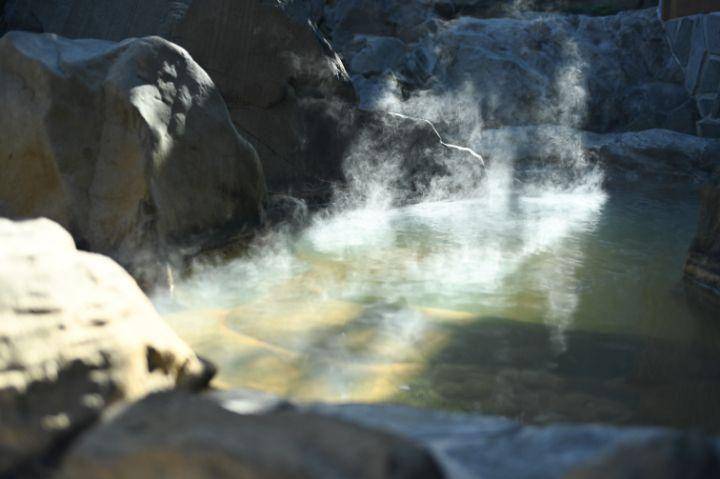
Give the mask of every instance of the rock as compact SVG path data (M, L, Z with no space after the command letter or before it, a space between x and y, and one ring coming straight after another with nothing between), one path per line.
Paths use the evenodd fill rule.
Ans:
M331 162L339 163L339 158L323 158L324 141L317 143L305 136L315 123L330 124L338 119L330 116L333 103L354 103L355 95L342 63L321 35L308 20L319 7L316 3L295 1L281 2L250 0L228 0L182 1L156 0L139 3L129 0L63 0L52 2L41 0L8 0L8 8L29 13L18 17L16 28L33 28L32 24L21 20L30 16L37 19L43 31L74 38L88 37L115 40L136 36L159 35L187 49L192 56L213 78L227 102L235 125L257 149L271 190L284 190L291 185L316 184L329 177L326 165ZM327 129L323 139L333 140L334 128Z
M0 202L5 203L6 215L17 218L47 216L67 228L83 248L110 255L132 270L137 277L144 276L144 267L154 268L155 255L179 238L193 233L227 227L243 228L259 222L265 190L262 171L253 147L240 136L231 123L225 104L209 77L184 50L158 37L131 40L115 43L93 40L67 40L54 35L10 32L0 40L0 127L5 138L0 144L0 162L4 171L0 179Z
M93 423L107 407L120 402L138 399L151 391L176 387L199 388L208 383L212 372L165 324L129 275L110 259L99 255L76 251L72 237L58 225L46 219L18 222L0 218L0 371L0 475L8 474L37 456L61 449L67 440Z
M720 441L716 438L694 436L668 429L564 424L543 427L523 426L514 421L497 417L422 410L402 406L380 405L324 405L301 407L301 410L334 417L360 425L385 431L418 442L432 452L449 478L518 479L575 479L600 477L610 479L643 477L674 478L687 477L708 479L717 477L720 454ZM607 475L593 475L597 470L609 472Z
M701 189L701 206L699 223L697 233L689 252L684 268L685 278L693 284L698 285L708 290L716 299L720 299L720 169L717 169L710 181Z
M351 67L352 71L364 75L379 74L389 70L397 69L404 58L405 52L404 50L405 46L403 42L393 37L378 37L369 36L358 39L363 45L353 57Z
M349 196L356 200L367 196L369 183L379 185L393 196L392 203L397 204L412 202L422 197L428 199L432 196L456 192L473 181L479 182L484 174L484 163L482 158L470 149L445 142L432 123L425 120L400 114L363 110L347 105L335 105L339 108L331 114L340 121L330 124L316 123L307 138L322 137L328 128L334 128L336 133L333 139L325 141L324 154L325 158L343 158L342 162L328 166L328 173L336 169L333 175L346 181L334 183L342 189L345 182L350 189L356 188L362 191L351 191ZM329 200L322 189L312 202L316 203ZM309 198L306 190L300 197ZM366 177L369 172L373 177Z
M435 461L423 448L408 440L320 415L264 405L258 411L254 408L247 414L247 400L240 401L243 415L222 406L223 400L216 397L161 393L149 397L84 435L68 454L59 477L76 479L181 477L198 479L203 478L280 478L287 479L302 478L331 479L348 478L427 479L444 477ZM230 400L229 408L237 408L239 402Z
M706 180L719 163L720 153L720 141L664 130L650 130L635 132L598 134L557 126L542 126L538 127L517 127L485 130L471 145L489 161L511 162L520 161L573 164L584 163L601 165L610 179L632 179L643 182L652 176L665 181L688 181L700 183Z
M626 12L611 16L593 17L562 14L528 15L511 18L481 19L463 16L445 22L428 4L417 0L379 4L370 0L339 0L326 9L326 24L336 47L346 61L362 103L383 110L383 96L394 93L388 87L385 65L378 57L376 68L368 65L370 58L357 45L361 38L372 35L401 40L407 53L403 62L391 71L404 91L396 97L397 103L405 104L405 112L437 121L450 98L461 92L474 99L455 106L454 115L464 117L466 122L477 117L487 128L553 123L599 132L607 132L663 128L694 134L697 108L683 85L683 72L673 57L655 9ZM362 55L363 61L355 63L356 55ZM708 78L714 77L715 71L709 71Z
M421 198L425 200L439 200L453 194L456 198L463 192L469 192L469 186L479 184L484 175L485 165L482 157L470 149L445 142L433 124L426 120L403 115L360 110L356 112L353 122L357 129L349 139L350 145L345 160L345 172L351 187L367 189L367 183L378 182L395 195L395 204L411 202ZM364 178L368 171L376 171L377 178ZM362 181L353 181L353 177L360 178Z
M564 479L613 479L636 478L672 479L708 479L720 477L720 464L717 447L703 436L684 436L659 438L636 444L628 444L609 453L592 464L578 467L566 475Z
M676 59L683 68L686 88L692 95L697 105L700 118L696 122L696 133L702 137L720 138L719 108L720 98L718 93L720 82L720 13L715 12L708 14L699 14L669 21L665 23L667 36Z
M461 14L488 17L506 16L529 11L548 12L562 12L591 15L611 15L625 10L640 9L658 5L656 0L526 0L519 2L515 0L454 0L457 9Z

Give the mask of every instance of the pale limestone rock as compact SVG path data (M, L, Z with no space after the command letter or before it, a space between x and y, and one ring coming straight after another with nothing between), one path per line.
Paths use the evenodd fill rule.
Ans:
M94 421L104 409L114 403L137 399L152 391L180 386L193 388L204 386L212 372L161 319L131 277L109 258L100 255L76 251L71 236L58 225L46 219L18 222L0 219L0 475L28 460L45 453Z

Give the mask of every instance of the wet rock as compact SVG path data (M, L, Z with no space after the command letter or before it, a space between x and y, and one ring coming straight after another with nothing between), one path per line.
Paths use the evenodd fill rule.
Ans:
M320 415L299 411L265 402L255 407L248 398L197 396L178 393L149 396L83 436L64 461L60 478L145 478L168 477L203 478L348 478L427 479L444 477L435 461L424 449L410 440Z
M67 228L83 248L113 256L140 278L155 275L154 257L180 236L232 225L238 229L258 223L265 191L263 175L254 148L233 128L224 101L208 76L184 50L158 37L131 40L115 43L92 40L67 40L54 35L10 32L0 40L0 127L4 135L0 150L3 174L0 178L0 199L5 205L5 214L14 218L47 216Z
M137 399L152 391L176 387L199 388L208 383L212 372L164 323L130 276L108 257L77 251L70 235L57 224L45 219L21 222L0 219L0 373L0 475L7 474L13 477L26 477L20 472L13 476L11 472L37 456L61 449L66 441L93 423L106 408L119 402Z
M316 2L275 2L251 0L229 0L183 1L155 0L139 3L128 0L64 0L53 2L38 0L9 0L9 7L29 12L39 23L43 31L74 38L88 37L115 40L138 36L159 35L185 48L212 77L229 106L233 122L257 150L271 190L285 189L289 185L315 183L331 176L324 169L329 161L339 162L338 158L324 159L323 154L324 144L308 138L307 132L315 127L315 123L330 124L338 118L332 117L333 103L354 103L355 95L341 61L311 22L319 7ZM323 136L331 141L335 130L329 127ZM18 28L31 28L26 22L18 22Z
M718 169L707 184L701 190L701 206L699 223L697 233L689 252L685 265L685 278L694 284L703 287L716 299L720 299L720 169Z

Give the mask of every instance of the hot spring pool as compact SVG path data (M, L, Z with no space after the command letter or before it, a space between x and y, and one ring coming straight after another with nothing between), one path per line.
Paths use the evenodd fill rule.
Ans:
M373 201L320 214L301 232L278 231L259 239L248 255L221 265L198 266L194 275L177 283L173 291L156 296L153 301L168 321L197 351L220 366L218 386L254 388L303 400L343 401L383 401L505 415L530 423L569 421L672 425L720 432L720 322L687 302L681 280L682 264L697 222L697 185L657 184L642 180L616 182L609 188L593 182L571 187L550 186L542 174L498 166L490 169L484 185L472 196L395 208Z

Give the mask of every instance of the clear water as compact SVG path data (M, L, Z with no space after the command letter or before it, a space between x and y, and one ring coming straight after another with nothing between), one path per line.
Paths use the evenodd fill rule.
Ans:
M343 401L384 401L506 415L530 423L573 421L670 425L720 431L720 320L693 308L686 299L681 280L682 263L697 222L697 185L655 183L641 179L602 184L601 176L559 186L549 171L536 171L495 164L473 194L393 208L374 183L358 186L362 199L315 218L310 226L297 233L279 231L260 239L247 256L221 265L198 266L195 275L176 284L173 293L155 297L155 303L171 324L200 353L220 365L218 386L254 388L306 400Z

